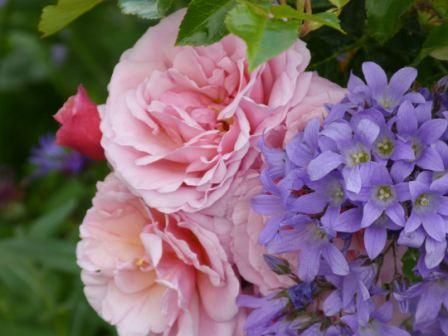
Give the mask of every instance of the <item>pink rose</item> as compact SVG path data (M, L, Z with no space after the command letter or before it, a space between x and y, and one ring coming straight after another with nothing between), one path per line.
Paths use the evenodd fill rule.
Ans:
M302 131L310 119L317 118L323 119L326 115L325 104L334 104L339 102L343 98L346 93L346 90L324 78L320 77L317 73L312 73L308 72L301 77L301 80L308 83L303 85L306 89L304 92L304 96L300 103L293 107L287 115L286 120L286 124L287 132L285 138L285 142L288 142L298 131Z
M286 276L280 276L271 271L264 260L263 255L267 253L266 248L258 243L259 235L264 227L266 218L255 213L251 207L251 199L262 192L262 188L257 171L251 169L245 173L237 176L232 186L225 196L212 206L199 212L186 215L204 228L215 231L223 244L231 256L241 276L247 281L256 286L259 291L265 295L277 289L291 286L295 283ZM295 266L295 260L291 266Z
M180 336L186 335L209 336L228 336L239 335L238 329L242 323L235 301L239 291L239 283L215 234L190 221L184 220L181 214L167 215L147 208L139 199L132 195L114 175L110 175L104 182L98 184L98 192L93 201L93 206L88 212L81 227L81 241L78 245L77 251L78 263L82 269L82 280L85 285L85 293L91 305L105 320L116 326L120 335L144 336L155 335Z
M69 98L67 101L54 117L61 125L56 134L56 141L58 145L69 147L78 151L89 158L96 160L102 160L105 158L103 149L100 143L101 139L100 122L99 113L96 105L90 99L82 85L78 87L77 94Z
M109 86L109 96L102 114L101 128L104 135L102 141L107 158L118 176L151 207L170 213L180 210L195 212L213 204L225 194L238 172L247 168L249 158L253 158L257 139L264 130L273 128L283 122L288 112L299 104L309 90L310 81L300 80L311 56L303 41L298 41L290 49L248 74L245 53L245 44L239 38L230 35L214 45L204 47L174 46L179 24L185 11L178 11L148 30L133 48L124 53L116 67Z

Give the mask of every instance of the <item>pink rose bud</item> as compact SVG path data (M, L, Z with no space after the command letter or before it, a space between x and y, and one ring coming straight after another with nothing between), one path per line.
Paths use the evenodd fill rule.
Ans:
M69 98L67 101L54 117L61 125L56 135L56 141L59 145L71 148L94 160L102 160L105 158L103 149L100 142L102 135L100 128L100 119L97 105L90 100L84 87L81 84L78 88L77 94Z

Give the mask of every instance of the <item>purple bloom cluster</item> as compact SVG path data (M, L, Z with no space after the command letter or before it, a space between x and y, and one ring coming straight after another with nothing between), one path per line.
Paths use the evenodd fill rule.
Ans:
M33 148L29 161L34 168L33 177L40 177L53 172L78 173L82 170L86 162L86 158L79 153L74 151L69 151L56 144L55 135L45 135L40 138L38 147Z
M269 147L262 141L260 145L266 166L260 177L265 193L254 198L252 204L255 211L269 218L260 237L260 243L266 246L269 254L265 259L274 272L297 279L297 284L264 298L245 297L240 304L253 309L246 326L247 335L379 335L401 336L410 335L448 335L448 265L447 258L448 208L448 146L446 142L448 107L447 80L443 80L432 90L410 91L417 74L415 69L407 67L396 72L389 80L381 67L370 61L362 66L365 81L352 74L348 84L348 93L339 104L328 106L328 115L323 124L314 119L282 149ZM296 265L290 265L277 255L294 252L298 260ZM417 256L409 268L410 253Z

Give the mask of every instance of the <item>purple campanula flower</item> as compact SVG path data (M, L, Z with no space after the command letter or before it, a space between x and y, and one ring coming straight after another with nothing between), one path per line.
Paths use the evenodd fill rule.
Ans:
M323 136L327 137L333 141L336 146L332 149L326 149L308 164L307 171L312 182L324 177L332 171L343 165L342 172L347 190L357 193L361 190L362 184L362 175L361 171L362 167L371 163L372 159L372 147L380 132L379 126L367 117L357 123L355 129L352 129L349 124L342 122L336 122L325 126L321 133Z
M371 296L370 289L373 286L376 273L375 265L363 265L365 261L359 260L350 263L350 272L345 276L340 276L330 275L326 277L334 286L336 289L325 299L323 306L324 313L328 316L333 316L340 313L342 311L352 311L356 309L358 313L357 317L366 324L370 316L370 300Z
M348 86L349 93L348 96L351 101L358 104L365 102L373 106L379 107L385 111L391 113L402 101L407 100L417 103L421 103L425 101L422 95L414 92L408 93L411 86L417 76L417 72L415 68L406 67L399 70L391 77L390 82L388 82L387 76L383 69L378 64L371 62L365 62L362 66L363 73L366 80L366 84L358 77L352 74L349 81Z
M288 224L291 228L281 230L277 238L271 241L268 245L268 249L269 253L283 253L287 252L300 251L298 255L298 275L301 280L309 282L313 280L318 274L322 257L327 262L333 272L338 275L346 275L350 271L346 260L343 254L331 241L335 236L335 232L328 227L323 226L306 216L298 215L288 221Z
M267 194L258 195L252 199L252 207L254 211L262 215L269 216L270 218L266 223L265 227L260 235L260 243L265 244L272 240L278 231L282 222L289 216L289 210L286 206L290 197L289 183L287 187L282 185L282 183L275 184L271 177L267 171L263 171L260 176L263 187ZM296 186L299 190L303 185L299 179L296 179ZM289 180L285 178L284 183L286 184Z
M35 168L34 177L38 177L46 175L52 172L56 172L79 173L84 167L86 160L80 153L72 151L68 151L56 144L54 135L47 135L40 138L39 142L39 146L33 149L29 161Z
M426 234L435 240L441 242L446 241L447 226L445 216L448 216L448 197L444 196L447 191L445 187L440 188L439 184L433 183L431 172L423 172L418 175L417 180L409 182L410 193L413 204L412 211L406 224L405 229L407 233L412 232L419 228L421 224L425 230Z
M399 300L416 300L417 302L415 310L415 320L414 322L416 326L434 322L437 319L442 308L448 309L448 275L444 272L438 271L434 271L427 279L410 287L407 291L395 297Z
M327 221L332 225L337 222L341 209L342 205L346 199L346 194L344 185L344 181L341 174L337 172L332 172L320 180L306 184L314 191L303 195L291 202L291 208L303 214L319 214L325 210L325 216Z
M377 309L374 310L373 304L370 305L370 310L372 311L370 319L364 324L360 324L356 316L350 315L343 317L343 321L347 323L351 328L354 332L354 336L411 336L408 332L398 327L390 325L389 323L392 317L393 307L391 302L387 302Z
M402 180L410 175L414 169L415 165L423 169L434 171L442 171L444 168L442 159L440 155L432 145L438 141L444 133L448 124L446 120L442 119L434 119L424 120L423 123L419 123L419 119L416 110L410 102L406 101L398 108L396 125L399 137L404 144L413 151L413 159L396 161L393 166L391 172L396 180Z
M241 307L253 309L247 318L244 327L247 336L277 335L277 331L283 329L282 322L283 322L284 310L288 302L288 299L284 297L277 297L273 294L263 298L259 298L246 295L240 295L237 300L237 304Z
M286 146L286 152L290 161L300 168L306 168L311 160L313 160L320 152L318 143L319 139L320 121L317 119L313 119L308 123L303 132L300 133L291 140Z

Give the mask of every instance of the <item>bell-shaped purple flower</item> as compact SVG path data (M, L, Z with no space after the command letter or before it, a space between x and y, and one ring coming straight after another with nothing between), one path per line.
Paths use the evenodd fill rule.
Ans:
M343 254L331 241L335 236L335 232L329 228L321 225L316 221L306 216L299 215L290 219L288 223L289 228L283 228L278 236L268 244L268 249L269 253L281 253L299 251L298 256L298 275L301 280L307 282L311 282L318 274L322 257L329 264L334 274L341 275L346 275L349 271L349 266Z
M403 147L412 150L413 154L413 158L396 161L393 166L391 172L396 180L403 180L411 174L416 165L421 168L433 171L442 171L444 168L443 161L440 154L433 146L442 136L447 128L448 122L443 119L430 119L419 122L419 115L417 111L409 101L406 101L400 105L397 114L396 126L398 132L397 136L402 143Z

